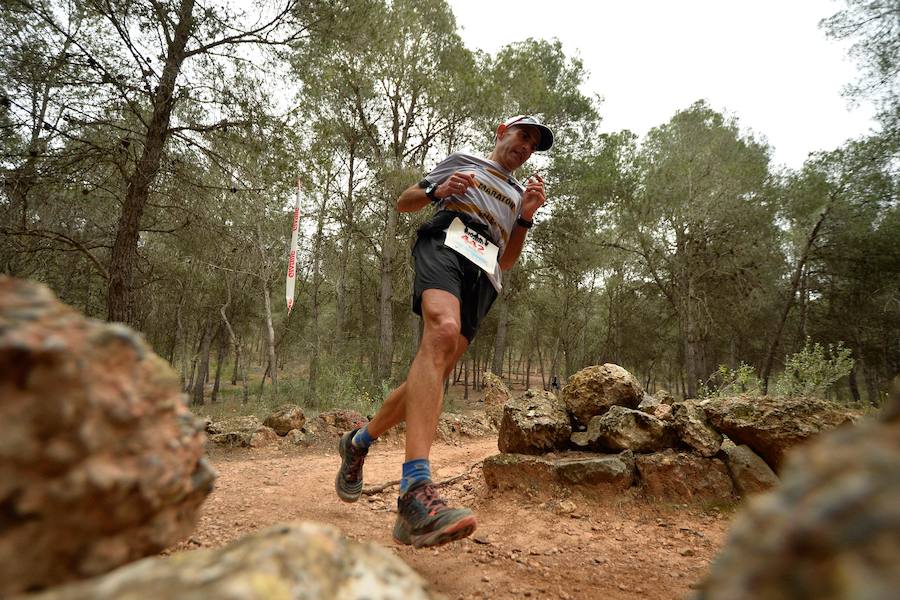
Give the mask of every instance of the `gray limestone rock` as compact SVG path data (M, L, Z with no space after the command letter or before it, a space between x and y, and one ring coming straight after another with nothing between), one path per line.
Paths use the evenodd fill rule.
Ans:
M518 454L499 454L486 458L483 465L483 470L486 482L490 488L527 490L549 489L556 485L576 485L603 491L620 491L629 488L634 480L634 460L630 453L622 453L618 455L609 455L578 452L553 457Z
M592 418L584 435L573 435L571 441L577 446L587 447L598 451L609 450L613 451L628 450L635 452L652 452L671 447L674 439L673 433L666 424L652 415L619 406L613 406L605 414Z
M612 406L622 406L635 409L644 397L644 392L639 382L626 369L614 364L586 367L571 376L561 392L561 399L577 423L587 425L594 416L602 415Z
M549 392L533 390L528 390L522 395L506 403L498 436L498 447L502 453L538 454L567 446L571 432L571 427L566 409L555 395Z
M705 412L693 401L689 400L672 405L672 420L674 428L680 440L689 447L705 457L715 456L722 444L723 436L709 424Z
M676 451L669 449L659 453L635 456L635 461L644 494L653 499L675 502L693 502L730 501L735 498L733 483L723 462L716 458L706 458L693 453Z
M779 478L765 462L746 445L737 446L729 440L722 444L721 453L737 490L742 496L746 496L769 490L779 484Z
M264 419L263 425L271 428L280 436L285 436L290 431L294 429L302 429L307 420L301 407L293 404L286 404L277 408Z
M853 421L853 416L850 412L825 401L811 398L742 397L718 398L698 403L704 410L711 425L738 444L745 444L761 456L777 473L788 450L823 432Z

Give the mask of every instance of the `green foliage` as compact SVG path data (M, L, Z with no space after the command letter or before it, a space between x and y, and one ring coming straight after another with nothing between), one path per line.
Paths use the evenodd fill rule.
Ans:
M724 397L742 394L760 394L762 387L762 383L755 370L752 366L742 362L735 370L723 364L719 366L716 372L706 381L699 382L697 397L702 398Z
M295 391L293 397L304 397L303 407L318 412L341 408L355 410L364 415L372 415L377 410L385 394L379 387L373 386L371 372L357 363L349 362L343 357L322 355L318 366L315 397L310 397L307 392L306 380L294 382Z
M775 384L774 395L791 397L802 396L823 396L836 382L850 373L854 365L851 350L844 347L842 342L826 346L808 339L802 349L787 358L784 371Z

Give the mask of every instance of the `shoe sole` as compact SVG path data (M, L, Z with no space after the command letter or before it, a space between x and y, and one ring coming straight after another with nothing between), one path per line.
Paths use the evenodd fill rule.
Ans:
M341 472L340 468L335 479L335 489L339 499L346 503L355 503L360 498L363 486L361 481L359 482L358 489L347 490L343 488L342 489ZM338 440L338 447L339 455L343 464L345 452L343 445L344 435ZM342 482L346 485L346 482Z
M420 535L411 535L408 541L399 539L394 534L393 538L396 543L404 545L411 545L415 548L427 548L439 546L468 537L476 530L477 522L474 515L468 515L438 530Z

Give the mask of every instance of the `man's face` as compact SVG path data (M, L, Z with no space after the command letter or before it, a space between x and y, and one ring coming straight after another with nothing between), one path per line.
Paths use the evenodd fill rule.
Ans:
M494 153L495 159L512 173L524 164L535 150L541 139L540 131L535 127L527 125L513 125L509 127L501 124L498 130Z

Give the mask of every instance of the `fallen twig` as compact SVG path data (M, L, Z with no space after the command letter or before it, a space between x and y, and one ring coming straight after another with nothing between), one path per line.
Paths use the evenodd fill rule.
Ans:
M482 465L484 461L478 461L471 465L462 473L435 483L435 487L441 487L453 484L462 479L468 477L472 470ZM394 486L399 486L401 479L389 481L381 484L366 487L361 491L362 495L373 495L378 494Z

